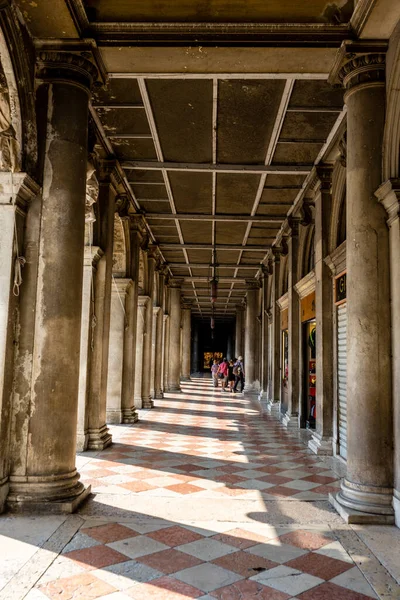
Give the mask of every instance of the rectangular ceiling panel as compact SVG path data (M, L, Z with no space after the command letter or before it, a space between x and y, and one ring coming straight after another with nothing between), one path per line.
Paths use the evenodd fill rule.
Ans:
M285 80L274 79L270 80L220 80L218 88L217 151L218 163L235 163L256 164L264 163L267 151L285 84Z
M107 135L129 134L144 135L150 135L151 133L146 114L144 109L130 109L120 108L100 107L96 109L105 131Z
M137 80L129 78L125 79L121 78L109 78L105 86L99 88L95 87L92 92L93 96L93 104L101 103L102 104L137 104L141 105L143 104Z
M157 157L153 141L152 139L138 139L116 138L112 138L112 144L116 157L121 160L156 160Z
M211 222L187 221L182 221L180 223L184 240L187 243L202 243L211 244L212 240L211 238L212 228Z
M326 80L296 80L291 96L289 105L289 109L293 107L314 107L336 108L340 111L343 106L343 90L339 88L335 90Z
M246 232L247 224L246 222L216 222L216 244L242 244L245 232Z
M213 94L212 80L181 80L147 79L146 83L163 154L166 161L186 162L212 162L212 116Z
M253 207L260 180L260 176L255 174L249 174L219 173L217 175L216 198L216 214L250 214Z
M192 213L210 214L212 209L212 173L188 172L169 171L168 174L176 206L177 212Z

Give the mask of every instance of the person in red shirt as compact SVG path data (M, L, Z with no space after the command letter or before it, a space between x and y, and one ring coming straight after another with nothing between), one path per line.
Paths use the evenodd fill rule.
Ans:
M219 366L218 372L218 376L221 380L221 386L223 391L226 392L226 387L228 380L228 370L229 364L226 357L225 357Z

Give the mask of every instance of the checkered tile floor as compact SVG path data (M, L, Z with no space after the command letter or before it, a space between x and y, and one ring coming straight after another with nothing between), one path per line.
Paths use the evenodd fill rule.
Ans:
M142 522L85 523L27 596L31 600L183 600L189 598L232 600L246 599L293 600L366 600L377 597L357 566L328 526L273 526L268 524L219 522L214 531L199 526L178 524L158 518L149 518ZM94 493L131 495L133 509L137 496L145 496L150 504L154 496L169 498L187 496L200 503L202 498L228 499L261 497L274 502L297 500L310 501L323 499L338 487L337 477L322 462L272 419L262 417L245 402L242 396L212 390L210 380L198 380L185 385L183 394L158 401L155 409L142 413L140 422L134 426L114 428L116 444L86 461L81 470L82 479L91 485Z

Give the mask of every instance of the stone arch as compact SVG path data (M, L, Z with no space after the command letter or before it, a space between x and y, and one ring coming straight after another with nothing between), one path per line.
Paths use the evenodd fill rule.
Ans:
M390 71L389 78L387 85L387 97L386 118L383 145L383 182L391 178L395 178L399 177L400 169L400 23L393 34L392 39L391 46L388 53L388 59Z
M335 165L333 173L332 186L332 207L329 242L329 253L333 252L338 245L340 222L340 218L343 213L343 204L346 203L346 168L341 163L339 159Z
M117 214L115 214L114 223L114 233L113 256L113 276L123 278L127 276L127 252L125 234L123 223L121 217Z

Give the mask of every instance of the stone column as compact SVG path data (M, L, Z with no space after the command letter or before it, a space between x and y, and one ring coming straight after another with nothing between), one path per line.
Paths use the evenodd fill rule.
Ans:
M23 395L18 410L26 410L25 429L19 431L18 447L13 458L8 502L12 509L29 509L51 512L72 512L91 491L80 482L75 463L79 377L79 364L84 244L89 89L97 70L86 58L69 53L47 51L39 53L37 75L40 82L36 97L43 110L43 121L41 130L46 137L44 149L42 204L41 208L37 276L30 286L35 286L36 292L35 303L29 305L29 313L35 305L34 322L26 315L23 347L31 347L24 359L32 362L32 368L18 373L16 387ZM27 292L26 300L32 300L32 287Z
M288 243L288 352L288 361L289 365L288 382L288 409L282 420L282 424L286 427L299 427L299 395L300 391L299 387L300 383L299 379L300 373L299 367L300 359L300 302L299 297L294 287L297 282L297 272L299 237L299 219L290 218L289 224L290 230L290 235Z
M169 355L169 330L170 318L168 314L164 314L164 341L163 348L164 346L163 367L163 392L168 391L168 377Z
M105 253L99 262L94 282L94 302L95 326L93 330L93 346L91 357L90 382L88 404L88 450L100 450L105 448L113 442L106 423L107 391L109 344L111 305L111 295L113 260L113 247L115 207L117 191L111 174L116 164L112 161L103 161L102 166L102 180L100 181L98 202L100 215L99 245Z
M181 391L180 384L180 340L181 318L181 288L182 280L172 278L169 283L170 297L169 341L168 366L168 391L176 393Z
M332 167L328 165L322 165L317 167L318 180L315 199L315 268L316 292L316 426L308 445L313 452L317 454L329 455L333 454L333 421L333 294L331 270L324 260L329 253L329 239L332 209L332 197L331 193L332 179Z
M143 408L142 387L143 389L143 366L144 362L143 358L144 354L144 341L146 329L146 312L151 300L149 296L141 295L138 298L137 322L136 341L136 353L135 368L134 391L134 404L137 409Z
M164 317L161 305L160 307L155 307L153 315L155 334L155 357L154 380L154 399L163 399L162 378L162 369L164 349L163 351L164 337L163 333L164 325Z
M347 474L341 485L341 491L332 499L340 513L348 522L393 522L392 492L393 486L393 458L391 357L390 276L389 236L384 208L377 203L374 194L381 182L382 147L385 113L385 45L371 41L372 53L361 43L343 44L344 65L339 75L346 89L345 100L347 107L347 193L349 200L347 204L347 306L348 315L347 354L350 369L347 380L347 396L349 400L347 408L348 437L347 446Z
M260 400L268 400L268 387L269 382L268 378L269 340L269 322L268 315L271 291L272 269L272 264L271 267L266 267L263 269L262 288L261 324L261 353L260 351L261 359L261 385Z
M246 281L247 285L247 290L246 297L247 303L245 319L245 347L244 360L245 382L245 388L246 392L259 392L260 386L257 370L257 362L258 338L257 331L259 327L258 316L258 308L259 292L260 286L258 281L254 280Z
M124 341L127 324L127 298L132 284L132 280L123 278L114 278L111 299L111 312L109 348L108 376L107 387L107 423L118 424L123 423L122 390L124 363L124 354L125 346Z
M233 337L232 333L230 333L228 334L227 343L227 356L228 360L233 359L234 357L234 350Z
M186 381L190 381L191 367L191 308L187 303L183 303L182 306L182 367L181 380Z
M140 248L143 240L142 217L134 216L130 216L130 233L129 237L130 253L130 262L128 270L128 274L132 281L126 301L126 308L127 318L126 329L124 339L124 364L122 388L122 401L123 423L128 424L136 422L138 418L136 407L141 408L141 401L135 399L136 360L137 348L138 302L139 286L139 264Z
M145 326L143 343L142 386L142 407L148 409L153 408L154 404L150 394L151 384L152 354L153 315L153 308L151 300L145 311ZM156 262L156 248L152 247L148 250L148 257L147 261L148 265L147 282L147 293L149 298L151 299L153 295L154 277Z
M274 409L279 407L281 387L280 362L281 360L281 334L280 309L277 302L280 296L279 286L281 266L281 249L274 247L272 249L272 300L271 304L272 318L272 335L273 341L272 345L271 370L271 393L269 405L270 410Z
M33 198L39 191L39 186L25 173L0 172L0 320L0 489L0 512L2 512L9 489L8 479L9 471L9 456L11 405L16 332L15 327L16 308L18 304L19 282L15 280L15 268L19 263L24 280L26 275L23 261L18 261L17 255L27 260L24 249L24 227L27 210ZM18 244L16 238L17 232Z
M194 320L192 329L193 333L192 354L192 372L197 373L200 371L200 366L199 361L200 357L199 352L199 327L198 323Z
M392 381L394 436L394 493L393 502L396 524L400 528L400 263L399 259L400 253L400 179L385 182L380 186L375 194L387 211L387 223L389 228L390 258L391 300L392 366Z
M97 269L97 264L103 255L103 251L98 246L86 246L84 256L83 279L81 328L80 337L80 358L79 381L78 404L77 437L77 451L80 452L87 450L88 439L89 435L88 430L88 390L90 375L91 354L93 343L93 316L94 318L93 305L94 300L93 293L93 283Z
M244 309L243 305L236 305L236 317L235 340L235 357L238 358L238 356L243 356L244 350L243 330L244 314Z

